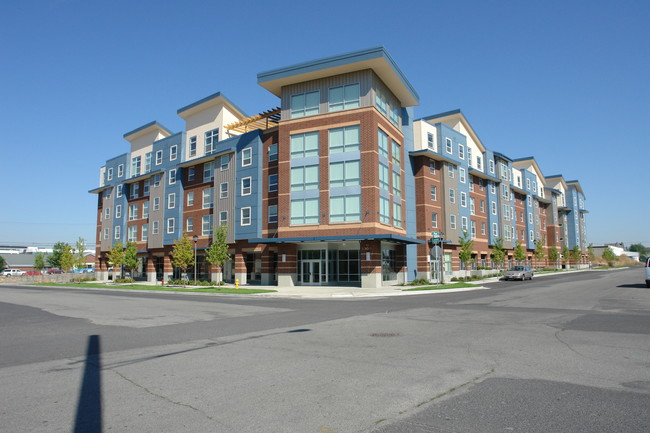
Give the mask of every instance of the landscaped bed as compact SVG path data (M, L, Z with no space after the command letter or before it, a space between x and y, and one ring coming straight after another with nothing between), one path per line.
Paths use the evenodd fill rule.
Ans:
M276 290L257 289L245 288L236 289L233 287L227 287L197 286L194 288L188 288L184 286L166 286L135 284L115 284L93 283L34 283L31 285L43 286L66 287L94 288L113 289L140 290L159 291L182 292L220 293L231 294L248 294L276 292Z
M478 285L461 282L456 283L439 285L427 286L422 286L411 288L401 290L405 291L411 291L434 290L452 289L461 288L472 288L479 287Z

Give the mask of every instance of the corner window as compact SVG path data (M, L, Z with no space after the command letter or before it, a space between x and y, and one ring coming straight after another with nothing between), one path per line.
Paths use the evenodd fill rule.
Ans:
M329 89L329 112L358 108L360 105L360 88L358 83L354 84L346 85L345 86L333 87Z
M247 148L243 149L241 154L242 156L242 167L248 166L252 165L252 148L248 147L250 148Z
M387 115L388 104L386 99L382 92L379 91L379 89L376 89L375 94L376 98L375 99L375 104L378 110L385 116Z
M218 128L210 131L205 132L205 138L204 136L205 144L205 155L212 153L216 150L216 145L218 141L218 136L219 130Z
M318 132L311 132L309 133L291 135L290 140L291 159L303 158L315 156L319 156L319 137Z
M342 128L338 128L329 130L329 149L331 154L334 153L356 151L360 150L360 146L359 125L355 126L351 126Z
M350 196L344 196L330 197L330 222L342 222L361 221L361 200L360 195L352 195Z
M315 91L299 94L291 96L290 109L290 117L293 119L317 114L319 113L320 93L319 91Z
M385 132L380 129L378 132L378 147L380 156L384 157L384 158L388 159L388 136Z

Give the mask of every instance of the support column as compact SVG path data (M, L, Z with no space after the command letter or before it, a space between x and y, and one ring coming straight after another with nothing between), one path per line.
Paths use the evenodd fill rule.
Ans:
M151 283L156 283L156 275L155 262L156 258L152 255L148 255L147 260L146 273L147 277L147 281Z
M261 258L262 262L261 273L261 285L274 285L272 269L273 267L273 255L269 248L265 248L262 253Z
M406 249L405 245L401 244L396 247L395 255L396 256L397 280L398 284L403 284L407 282L408 276L408 270L406 258Z
M234 255L235 269L235 279L238 279L240 285L247 284L247 272L245 258L245 254L239 248Z
M381 265L381 245L380 241L368 240L362 240L360 244L361 250L361 288L373 288L382 286Z
M171 256L167 254L166 253L163 257L163 280L164 282L168 282L173 276L173 267L171 263Z
M297 244L279 244L278 249L278 264L277 268L278 280L278 286L287 286L289 287L297 285Z

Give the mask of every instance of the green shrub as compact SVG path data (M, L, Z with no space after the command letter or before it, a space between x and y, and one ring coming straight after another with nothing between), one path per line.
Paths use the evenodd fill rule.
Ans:
M135 281L134 279L130 278L119 278L114 280L115 283L134 283Z
M95 281L97 280L93 277L78 277L74 278L70 281L77 283L93 281Z
M410 285L418 286L422 285L426 285L430 284L428 280L423 278L418 278L420 279L416 279L411 282Z

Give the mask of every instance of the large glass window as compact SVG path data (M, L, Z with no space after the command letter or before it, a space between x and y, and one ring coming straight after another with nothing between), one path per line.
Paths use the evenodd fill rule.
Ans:
M214 180L214 167L213 162L206 162L205 164L204 162L203 178L203 182L210 182Z
M376 89L376 97L375 104L378 110L385 116L387 115L388 104L386 99L384 95L378 90L380 89Z
M291 167L291 191L298 191L318 189L319 187L319 165L314 165L308 166Z
M396 227L402 227L402 215L401 208L402 208L400 203L393 203L393 225Z
M290 106L291 113L290 118L298 118L306 116L314 115L319 113L320 93L319 91L315 91L299 94L291 96L291 108Z
M205 132L205 155L210 154L216 150L216 145L218 141L218 136L219 128Z
M271 192L277 192L278 190L278 175L276 174L272 174L268 176L268 191Z
M360 96L359 83L330 88L329 91L329 111L336 111L357 108L360 106Z
M341 222L360 221L361 217L360 204L361 200L359 195L353 195L349 196L339 196L330 198L330 222Z
M387 159L388 159L388 136L385 132L380 129L378 133L378 144L379 154Z
M137 226L129 226L127 232L127 241L130 242L135 242L137 239Z
M292 135L290 141L291 159L310 157L319 155L319 136L317 131L308 133Z
M389 176L389 171L388 166L385 165L381 163L379 165L379 182L380 188L386 191L390 191Z
M213 208L214 206L214 192L213 188L207 188L203 190L202 195L202 208L204 209L209 208Z
M390 202L387 198L381 197L380 198L380 221L381 223L390 224Z
M396 166L400 166L401 156L401 149L399 143L393 140L392 143L392 162L394 167Z
M189 138L189 157L194 157L196 156L197 146L197 137L195 136L193 136Z
M360 146L359 129L359 125L339 128L329 130L329 143L330 153L348 152L351 151L359 150Z
M401 191L401 177L399 173L393 172L392 171L393 190L393 194L396 195L400 195Z
M360 185L360 160L352 160L350 161L345 161L330 164L330 188L347 186Z
M278 206L276 205L270 205L268 209L269 209L268 218L268 223L277 223L278 221Z
M313 224L319 222L319 198L312 198L310 199L301 199L291 200L291 224Z
M135 177L139 175L140 175L141 163L141 158L142 157L139 156L132 158L131 165L131 177Z
M213 216L212 214L210 214L202 216L202 236L207 236L212 235L212 226L213 226L212 222Z

